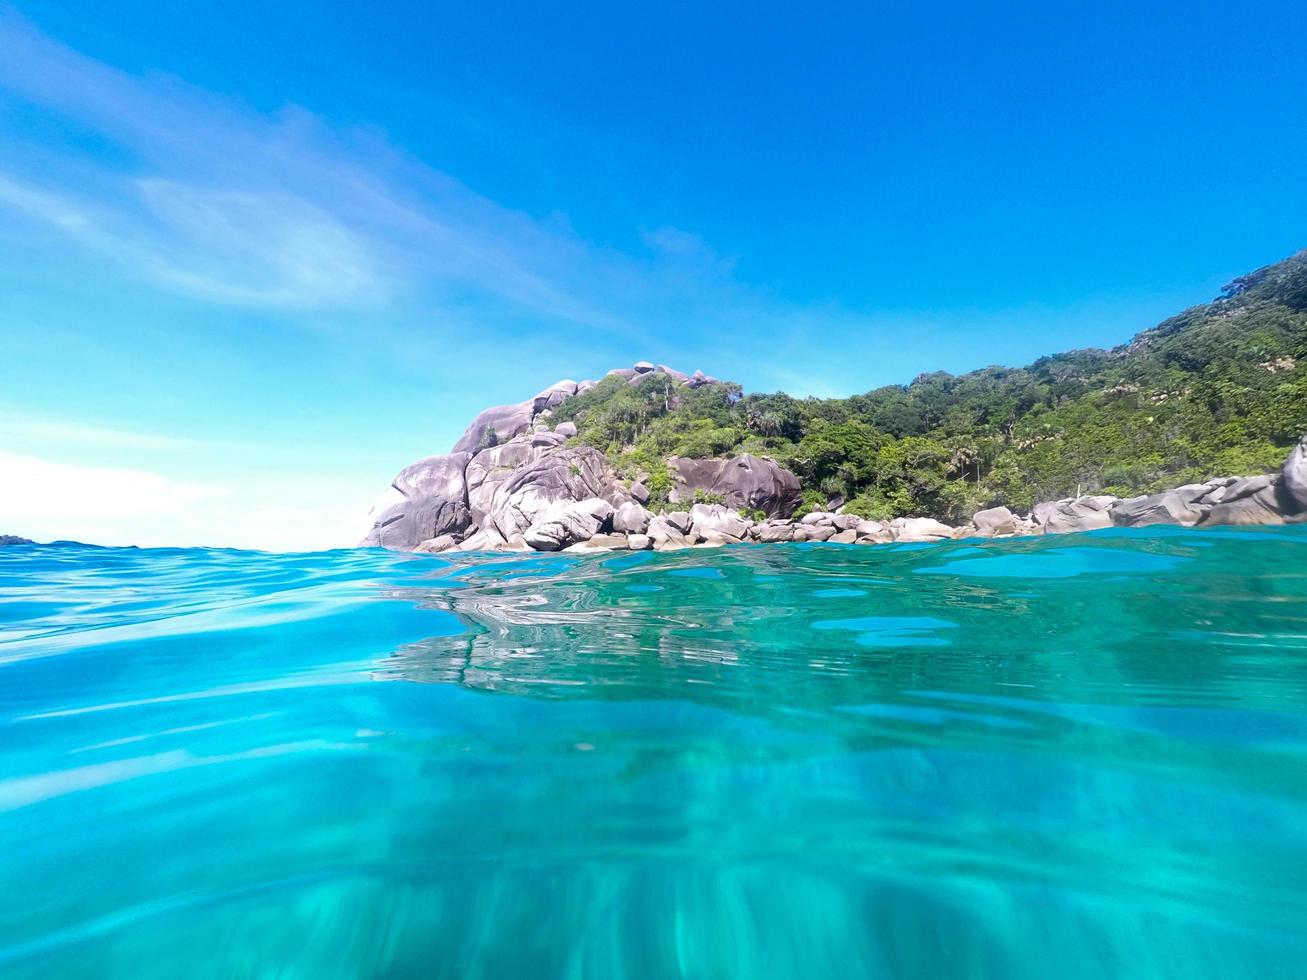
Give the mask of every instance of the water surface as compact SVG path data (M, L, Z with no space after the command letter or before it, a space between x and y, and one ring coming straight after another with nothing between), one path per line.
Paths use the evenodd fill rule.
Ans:
M412 556L363 551L286 556L230 551L22 547L0 549L0 972L16 978L659 977L1296 977L1307 962L1307 527L1194 531L1169 528L923 547L787 545L616 555Z

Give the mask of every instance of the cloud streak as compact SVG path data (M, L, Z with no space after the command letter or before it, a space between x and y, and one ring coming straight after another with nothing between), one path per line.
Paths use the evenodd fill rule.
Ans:
M0 13L0 96L56 116L114 150L94 153L27 145L17 135L0 173L0 209L132 278L209 303L293 311L425 311L433 323L475 323L489 335L523 319L576 333L690 345L715 332L738 335L744 325L788 338L804 338L813 319L851 321L843 310L794 308L736 280L732 263L693 235L671 227L643 232L644 253L625 253L590 245L556 219L541 220L502 206L364 132L334 130L298 106L269 115L218 99L175 78L132 75L68 49L13 12Z
M165 452L198 447L198 443L186 438L72 421L27 417L7 414L0 418L0 437L60 444L83 448L128 449Z
M0 170L0 205L156 286L218 303L279 308L325 309L384 306L400 287L454 294L466 289L539 314L612 327L611 317L564 282L563 270L581 258L585 247L495 204L361 133L332 133L311 115L293 106L272 117L225 104L175 79L134 77L68 49L11 12L0 14L0 87L8 96L88 131L115 148L113 154L30 155L38 165Z

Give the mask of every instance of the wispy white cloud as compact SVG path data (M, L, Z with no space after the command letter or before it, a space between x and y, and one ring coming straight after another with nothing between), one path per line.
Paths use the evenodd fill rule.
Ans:
M39 220L81 242L90 245L97 245L103 242L96 218L74 202L56 193L41 190L0 172L0 203L8 206L13 212Z
M383 307L399 288L432 288L446 295L469 289L540 314L611 326L611 317L572 286L585 248L573 238L478 196L455 180L412 161L364 133L333 133L308 113L293 107L272 116L225 103L177 80L153 76L137 77L73 52L11 12L0 12L0 91L93 132L117 151L98 158L82 154L42 155L25 172L12 153L0 175L0 206L66 236L70 242L154 284L224 304L308 308Z
M156 252L148 268L159 280L204 297L228 302L275 305L320 305L347 304L360 297L374 296L383 291L385 277L367 243L326 212L298 198L286 194L207 189L180 182L155 178L137 181L138 192L166 239L203 243L203 247L175 257Z
M476 322L488 337L505 324L524 319L637 343L698 343L719 335L727 347L745 323L802 337L812 313L786 304L737 280L733 262L690 232L664 226L642 234L647 253L624 253L588 243L555 214L540 219L489 200L459 181L415 160L368 132L334 129L298 106L269 114L220 99L175 79L156 75L135 76L80 54L44 35L14 12L0 12L0 95L37 107L93 134L114 153L88 154L68 150L8 154L0 170L0 208L58 235L97 260L163 288L215 303L294 310L423 309L433 322ZM826 309L822 317L849 315Z
M366 243L326 213L297 198L278 194L211 188L156 178L123 181L111 204L91 202L35 185L17 176L0 172L0 206L58 233L89 254L136 277L204 299L240 305L313 308L377 302L385 298L386 278Z

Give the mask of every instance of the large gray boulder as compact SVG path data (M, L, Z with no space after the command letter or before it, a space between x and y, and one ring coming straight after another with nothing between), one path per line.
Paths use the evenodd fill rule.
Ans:
M507 544L506 540L492 527L477 530L466 538L457 546L456 550L464 552L502 550Z
M1307 435L1303 435L1285 460L1280 473L1281 495L1290 516L1307 515Z
M749 535L755 540L761 543L793 542L795 534L795 525L788 521L776 520L755 524Z
M628 534L644 534L647 530L653 515L637 501L633 500L622 504L617 508L614 520L614 527L616 531Z
M453 447L453 453L475 452L488 446L507 441L529 429L533 419L533 403L529 401L518 404L497 406L486 409L479 413Z
M837 529L832 524L800 524L794 526L793 535L793 541L798 542L827 541L837 533Z
M629 536L623 533L609 533L601 532L586 540L582 540L563 549L569 552L596 552L631 549Z
M1218 485L1217 480L1208 483L1194 484L1188 484L1173 488L1170 492L1178 495L1187 504L1197 504L1203 501Z
M556 407L577 393L578 385L574 380L562 380L552 385L536 395L532 401L532 409L533 415L537 415L543 411L550 410Z
M403 469L369 512L374 525L360 544L365 547L378 546L399 550L412 550L421 543L448 534L460 534L473 523L467 502L465 469L472 456L464 452L429 457Z
M727 506L736 509L747 508L761 510L770 518L788 518L802 500L799 482L793 473L771 460L746 453L729 459L709 459L699 460L677 457L670 461L678 484L668 495L672 502L693 500L695 491L721 495Z
M687 547L691 543L682 528L670 520L668 515L658 515L652 519L646 533L656 550L670 550Z
M999 506L976 512L973 516L972 521L976 527L979 534L983 536L999 536L1016 534L1018 530L1018 518L1010 509L1004 506Z
M485 506L488 518L506 539L524 532L539 520L556 504L599 498L616 507L630 499L607 465L602 453L591 447L574 447L565 446L545 451L540 457L515 470L495 486Z
M1198 523L1205 515L1207 508L1188 501L1178 491L1168 491L1157 494L1147 495L1118 501L1109 509L1113 525L1125 527L1136 527L1160 524L1191 526Z
M507 480L520 468L541 458L545 451L540 447L533 446L525 435L504 444L483 450L475 455L468 464L465 477L467 488L468 502L472 523L479 527L484 525L491 514L495 493L501 484Z
M566 436L558 432L547 430L541 430L531 434L530 442L532 446L544 448L548 448L560 445L566 441Z
M466 471L466 478L469 489L474 489L498 475L505 475L539 458L542 454L539 448L532 446L529 438L522 436L506 443L482 450L474 455L469 462Z
M452 534L444 534L432 539L421 542L413 550L420 553L437 553L453 549L459 543Z
M565 503L551 508L522 533L526 543L535 550L546 551L555 551L577 543L587 541L602 531L611 528L614 509L610 503L601 499L595 498Z
M890 530L895 541L907 543L924 543L951 539L954 534L954 528L931 518L896 518L890 522Z
M1269 487L1277 481L1273 475L1260 475L1251 477L1229 477L1216 479L1204 485L1207 489L1198 501L1209 506L1251 495L1262 489Z
M1284 522L1284 509L1283 490L1272 475L1236 479L1214 491L1206 499L1213 504L1201 523L1205 526L1279 524Z
M880 522L871 520L860 520L854 529L857 543L863 544L887 543L893 540L893 533L889 526Z
M822 511L813 511L804 515L799 519L799 523L805 525L816 525L820 524L834 526L835 519L838 515L832 512Z
M678 530L683 533L688 533L691 526L691 514L687 511L673 511L664 513L661 517L666 520L669 524Z
M730 541L739 542L745 538L751 525L736 512L718 504L695 504L690 511L692 536L704 541L712 541L719 537Z
M1117 498L1105 495L1064 498L1065 499L1037 504L1034 509L1034 521L1048 533L1063 533L1105 528L1113 526L1110 508Z

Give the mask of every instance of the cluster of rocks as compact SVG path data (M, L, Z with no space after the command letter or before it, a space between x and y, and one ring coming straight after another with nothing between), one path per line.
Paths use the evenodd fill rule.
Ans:
M634 535L638 548L653 516L643 509L650 492L640 481L619 480L599 450L573 442L578 430L571 421L550 425L552 411L564 402L595 387L596 381L559 381L527 401L481 411L448 454L424 458L401 471L371 510L372 526L361 544L403 550L484 550L507 549L557 550L607 535ZM800 487L794 475L769 459L744 454L728 459L671 461L676 480L672 500L694 500L697 494L713 494L734 507L787 517L799 503ZM686 389L721 383L699 371L689 375L663 365L644 362L611 373L636 384L659 375Z
M646 361L639 361L630 368L617 368L608 372L608 376L616 376L626 379L629 384L638 385L657 375L665 375L673 381L691 388L720 383L719 379L705 374L700 370L688 375L662 364L656 364Z
M776 518L756 521L723 504L702 504L655 515L634 499L615 507L600 498L562 504L545 512L538 521L519 534L508 537L484 529L459 542L452 534L422 542L413 550L428 552L452 550L587 551L630 550L674 550L691 547L712 547L739 543L820 542L859 544L938 541L958 536L960 530L927 518L872 521L849 514L814 512L795 520Z
M1257 476L1217 478L1204 483L1190 484L1154 494L1125 498L1109 496L1083 496L1039 504L1034 509L1033 522L1047 532L1077 531L1108 527L1138 527L1157 524L1189 526L1250 525L1292 523L1307 520L1307 436L1290 452L1279 472Z
M1251 477L1228 477L1129 499L1094 494L1041 503L1023 517L1002 506L983 510L959 528L928 518L898 518L884 523L837 512L819 512L791 519L802 497L796 476L769 458L743 454L726 459L673 459L668 462L677 483L668 496L675 510L657 515L646 508L651 494L641 482L618 479L599 450L573 442L578 430L570 421L550 427L549 415L561 403L594 387L595 382L561 381L525 402L482 411L448 454L426 458L402 470L370 513L374 523L361 545L428 552L498 550L661 550L751 542L825 542L855 544L937 541L965 537L1006 537L1164 524L1183 525L1272 524L1307 520L1307 436L1300 441L1278 473ZM642 361L631 368L610 372L635 383L660 374L687 388L719 382L699 372L689 375ZM691 503L706 494L724 503Z

